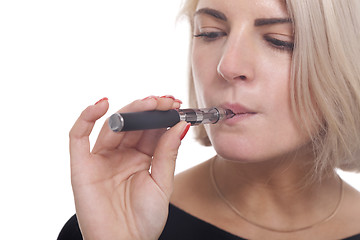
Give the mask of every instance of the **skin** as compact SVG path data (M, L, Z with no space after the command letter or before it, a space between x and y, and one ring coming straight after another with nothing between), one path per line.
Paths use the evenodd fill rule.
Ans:
M209 137L218 154L225 158L245 162L263 161L272 158L277 158L287 152L292 152L310 140L303 135L291 113L289 86L291 51L264 39L264 37L290 42L293 40L291 23L271 24L257 27L253 25L257 19L275 18L287 19L288 15L283 6L273 1L258 1L252 9L247 6L253 4L242 1L199 1L198 10L210 7L226 13L227 21L219 20L209 14L197 14L195 18L195 35L208 32L226 34L226 36L214 38L196 37L193 42L192 63L196 91L200 107L217 106L226 103L243 105L256 114L252 114L233 124L222 124L210 126L206 126ZM239 151L230 151L235 147Z
M106 99L95 105L91 105L83 111L71 130L70 135L71 177L75 201L76 211L80 226L84 239L157 239L161 233L166 221L170 196L172 192L176 156L180 144L181 138L186 130L186 122L181 122L167 131L163 129L158 130L140 131L115 134L111 131L106 121L91 152L90 150L89 136L96 121L107 112L109 104ZM159 98L152 97L142 100L138 100L119 110L123 112L175 109L180 107L179 102L170 97ZM151 173L148 171L151 164Z
M239 104L245 106L251 114L245 114L237 119L219 124L206 126L208 136L217 153L214 172L217 184L226 198L249 219L264 226L279 229L295 229L316 223L329 216L336 206L340 196L340 180L333 171L321 182L316 182L310 185L304 185L304 180L313 167L314 157L311 150L309 137L300 129L293 116L290 101L289 89L291 56L291 51L288 47L293 40L293 31L291 23L258 24L261 22L269 22L269 19L289 19L286 8L279 0L258 0L254 1L238 0L219 1L215 0L199 0L194 21L194 35L192 53L192 65L196 94L200 107ZM201 165L177 176L175 182L175 190L171 202L188 212L236 235L252 239L314 239L329 239L346 237L360 232L360 227L352 221L346 220L347 224L344 230L344 219L359 219L360 204L351 205L356 214L348 214L350 210L345 203L360 201L359 193L345 184L345 199L338 214L330 221L305 231L281 234L256 227L236 215L218 196L210 182L209 169L210 161ZM198 189L204 189L198 195ZM210 212L205 209L217 209ZM196 184L189 187L191 182Z
M279 229L293 229L315 223L328 216L336 207L340 194L340 181L334 172L320 182L315 182L310 185L301 184L312 165L313 156L309 148L309 139L298 127L292 115L289 98L289 80L291 57L292 28L290 23L263 24L259 19L279 18L288 19L285 7L277 0L200 0L197 9L209 8L217 11L217 14L201 11L195 17L195 36L191 56L196 92L200 108L228 104L240 104L246 106L250 113L229 121L207 127L207 132L218 155L214 165L216 182L224 196L249 219L266 226ZM90 151L89 136L95 122L105 114L109 105L107 99L85 109L70 132L71 175L77 216L84 239L157 239L161 233L167 218L169 201L189 213L231 233L248 239L339 239L360 233L360 194L344 183L344 198L336 215L329 221L307 230L290 233L278 233L262 229L248 223L238 216L220 199L210 181L210 161L205 162L174 177L176 156L187 124L183 121L169 130L156 130L116 133L111 132L106 121L94 147ZM153 97L135 101L119 111L126 112L153 110L166 110L180 107L179 101L168 95L162 98Z

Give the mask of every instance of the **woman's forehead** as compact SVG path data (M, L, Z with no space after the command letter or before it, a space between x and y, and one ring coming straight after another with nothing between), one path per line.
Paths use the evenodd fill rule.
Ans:
M249 11L250 9L256 12L266 12L274 14L283 14L281 15L287 14L286 0L225 0L227 1L219 0L198 0L198 2L196 10L203 8L214 8L219 10L223 9L224 10L232 10L238 14L242 14L238 10L242 8L243 11Z

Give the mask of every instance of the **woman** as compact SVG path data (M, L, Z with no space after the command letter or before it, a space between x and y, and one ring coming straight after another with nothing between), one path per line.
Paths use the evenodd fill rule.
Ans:
M181 141L190 126L183 121L169 130L154 130L113 134L105 124L91 153L88 138L95 121L106 113L108 106L107 98L87 108L81 115L70 132L70 144L72 180L77 216L84 239L309 239L360 239L360 193L342 181L333 170L338 167L350 170L360 170L360 161L357 156L360 140L360 70L359 66L360 50L358 44L360 24L360 2L356 0L331 1L319 0L286 1L272 0L187 0L183 11L190 19L193 35L191 47L191 96L195 107L221 106L232 110L236 116L221 123L197 129L199 140L206 145L212 145L218 154L214 158L173 177L176 155ZM134 102L120 110L126 112L180 108L180 101L170 96L145 98ZM69 222L64 231L72 226L76 228L76 222Z

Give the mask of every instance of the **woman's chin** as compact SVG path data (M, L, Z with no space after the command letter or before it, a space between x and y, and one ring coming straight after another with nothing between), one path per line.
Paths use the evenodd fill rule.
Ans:
M257 155L255 151L249 149L244 146L237 146L233 144L226 144L222 143L216 144L218 143L213 143L213 146L218 156L226 160L239 162L240 163L246 163L262 161Z
M219 134L218 132L215 134L208 134L213 147L219 156L227 160L235 161L239 162L243 162L245 163L255 161L255 155L260 153L259 148L259 142L257 143L251 142L249 138L243 138L236 134L232 133L223 133Z

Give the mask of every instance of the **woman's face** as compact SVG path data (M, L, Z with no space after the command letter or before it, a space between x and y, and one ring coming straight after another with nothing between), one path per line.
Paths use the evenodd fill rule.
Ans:
M221 106L230 109L237 114L234 118L226 120L218 124L206 126L207 133L215 149L219 155L227 159L249 162L260 161L277 158L291 154L309 141L305 134L299 128L293 116L290 101L290 68L293 45L293 31L291 21L282 0L199 0L194 20L194 34L192 54L192 67L195 86L199 107Z

